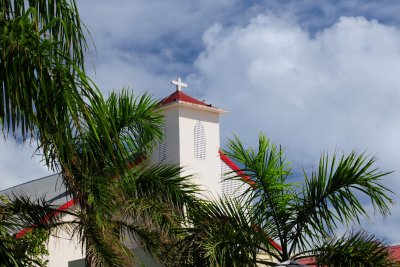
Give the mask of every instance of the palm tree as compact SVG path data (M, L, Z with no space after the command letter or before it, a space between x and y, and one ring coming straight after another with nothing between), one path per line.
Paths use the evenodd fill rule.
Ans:
M68 192L79 205L79 209L68 211L74 220L65 224L71 230L71 234L78 236L86 250L88 265L128 265L133 256L121 240L127 234L148 251L157 254L163 248L160 242L172 242L173 237L168 230L179 222L184 204L192 201L195 190L180 173L180 167L165 165L147 167L145 160L140 164L130 164L141 157L145 159L161 136L160 125L163 119L156 111L156 102L146 95L140 98L134 98L125 91L118 95L113 93L106 102L97 88L86 75L84 69L84 56L87 45L75 0L12 0L0 0L0 124L5 137L11 134L16 138L36 140L38 148L42 151L46 165L54 171L60 172ZM25 208L33 204L25 201Z
M182 262L189 265L194 263L198 266L254 266L259 265L274 266L279 262L299 259L311 256L315 258L315 263L324 266L400 266L389 258L389 254L382 241L363 231L349 231L339 235L339 226L359 226L361 217L368 217L368 211L365 206L368 198L375 212L387 217L390 212L388 205L392 200L389 195L393 192L382 184L382 178L390 173L380 171L374 164L376 159L354 152L339 157L335 155L330 159L327 154L322 156L317 170L308 174L304 171L304 184L299 183L294 179L290 180L292 173L281 148L271 143L264 135L260 135L258 149L245 148L239 139L230 140L226 154L243 166L240 174L228 179L241 180L246 189L240 198L205 202L188 215L192 224L182 231L186 234L179 244L179 250L190 257L182 257Z
M74 164L73 160L74 154L73 140L79 135L84 134L88 128L94 129L94 120L96 120L96 131L107 133L113 130L105 128L106 122L102 128L100 123L102 117L94 118L100 114L93 112L93 108L103 105L104 100L96 87L86 75L84 71L84 55L87 45L83 28L76 5L75 0L34 0L30 1L18 0L0 0L0 45L1 49L0 62L0 125L5 137L11 133L16 138L29 139L37 142L38 149L42 150L46 165L54 171L70 171ZM104 144L96 151L97 155L85 155L89 158L102 157L106 154L111 155L116 144L112 142L107 134L103 134L103 140L97 138L96 142ZM93 167L84 164L96 164L96 161L86 161L80 164L81 169L89 169ZM114 158L114 162L122 162L120 158Z
M31 201L27 196L20 196L12 201L10 201L4 196L0 196L0 266L46 266L47 261L46 257L48 253L46 246L49 234L50 224L43 224L43 218L55 209L43 199L38 199ZM22 238L15 238L14 233L32 223L36 224L36 228L28 232ZM52 220L52 224L57 222Z
M69 116L77 119L80 112L85 113L76 107L87 107L82 101L84 96L90 96L96 94L95 90L89 87L83 72L84 62L83 56L86 45L85 39L75 2L66 0L56 1L26 1L20 0L14 1L0 0L0 34L1 38L0 79L0 118L2 129L7 133L11 131L14 135L20 135L25 138L39 130L37 124L42 125L42 121L55 122L56 118L59 124Z
M96 158L96 167L89 172L81 172L79 168L73 170L72 175L64 173L64 180L71 194L79 205L79 209L72 213L76 219L72 226L72 234L78 236L86 250L87 266L100 266L104 264L111 266L128 266L134 263L133 256L128 249L130 243L137 243L148 252L160 257L165 243L171 242L174 238L171 229L179 226L182 221L183 206L192 203L195 199L196 187L189 183L187 177L181 175L181 168L173 165L161 164L150 166L147 160L150 156L151 150L161 137L161 130L162 117L157 110L157 102L153 100L147 95L137 98L133 97L129 92L125 90L118 94L112 93L105 103L104 109L98 108L106 118L99 123L108 122L108 128L117 130L107 133L115 143L123 145L115 148L114 153L131 156L125 159L125 172L115 171L120 169L112 160L113 155L108 158ZM95 134L99 134L102 140L101 131L89 131L85 134L77 137L75 143L76 155L80 155L81 151L86 150L88 154L95 154L98 149L98 145ZM87 160L78 156L77 163Z
M100 123L109 122L108 128L117 130L104 133L110 135L116 144L124 144L120 146L115 146L114 153L131 156L124 160L125 168L123 172L119 165L113 161L113 156L88 159L83 156L96 153L99 145L96 141L98 137L102 139L102 132L94 129L75 137L73 144L76 168L72 168L70 172L61 173L67 192L76 204L75 208L60 212L56 207L44 201L32 201L25 197L15 197L6 205L2 205L7 212L6 220L0 220L0 225L8 225L11 219L15 226L6 232L14 232L17 227L34 225L34 229L44 229L57 235L57 231L66 231L72 237L77 237L85 253L87 266L132 266L136 263L132 248L139 246L162 263L168 259L164 254L169 246L177 238L172 230L182 225L184 206L192 206L196 201L197 188L189 182L188 177L182 175L180 167L168 164L150 165L148 161L154 145L161 137L161 123L163 119L157 110L157 102L147 95L136 97L124 89L121 93L112 93L103 106L94 108L94 112L101 112L101 116L105 116ZM97 164L88 164L96 167L91 170L79 168L79 164L86 160L94 160ZM63 216L51 216L56 213Z

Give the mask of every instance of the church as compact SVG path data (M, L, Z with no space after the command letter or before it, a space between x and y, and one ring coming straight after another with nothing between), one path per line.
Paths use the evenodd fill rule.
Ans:
M220 129L219 124L220 118L226 111L192 97L181 90L188 86L179 79L170 82L176 86L175 91L160 101L159 109L165 120L162 129L164 137L151 156L150 163L168 162L177 164L184 168L183 175L191 174L195 184L199 185L201 190L215 196L233 196L241 194L246 188L240 187L240 182L235 180L225 181L227 173L239 170L238 166L220 151ZM75 203L67 194L59 175L53 175L35 180L1 191L0 195L24 194L34 199L45 195L47 200L58 206L58 210L66 210L74 207ZM60 232L57 237L51 236L48 244L49 258L48 267L75 267L84 266L84 256L81 250L81 246L76 239L71 239L66 233ZM145 266L159 266L139 248L132 248ZM24 229L15 235L18 238L22 237L29 229Z

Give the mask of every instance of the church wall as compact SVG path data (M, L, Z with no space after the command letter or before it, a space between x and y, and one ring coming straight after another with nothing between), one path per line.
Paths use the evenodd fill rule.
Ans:
M185 168L185 174L193 174L195 183L201 185L205 191L209 191L214 195L216 194L221 195L222 192L220 180L220 160L218 152L220 146L219 133L219 115L220 114L181 106L179 109L179 122L180 150L181 160L180 165ZM194 130L197 122L199 121L203 124L205 136L205 159L195 159L194 140Z
M179 113L178 109L170 109L164 110L162 112L164 116L165 134L163 142L165 142L166 154L165 161L171 163L179 163L180 159L179 142L179 132L176 130L179 129ZM156 163L160 162L159 157L159 152L160 146L154 150L151 159L151 163Z
M84 254L82 252L81 244L79 244L78 239L74 236L71 240L71 236L64 230L60 230L51 234L53 235L49 237L49 241L47 246L49 253L49 257L48 267L69 267L69 262L71 261L78 260L84 258ZM68 221L72 220L71 215L65 215L65 220Z

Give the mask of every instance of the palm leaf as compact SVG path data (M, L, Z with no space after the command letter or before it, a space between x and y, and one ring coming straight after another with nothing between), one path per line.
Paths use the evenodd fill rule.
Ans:
M304 235L328 236L334 232L338 223L345 224L359 222L361 216L369 216L356 192L364 194L371 201L374 206L374 210L385 216L389 214L389 209L388 204L393 200L388 196L393 192L381 183L381 178L389 173L383 172L373 166L376 158L368 158L363 155L358 155L354 152L347 156L342 156L338 161L335 155L329 165L328 156L322 156L317 174L313 172L310 179L306 175L306 180L302 190L303 196L299 202L295 203L293 210L297 211L292 223L294 231L291 237L293 244L291 251L298 249L305 249L304 244L300 244L299 240L304 239Z
M316 253L316 262L321 266L343 266L350 267L355 266L376 267L383 266L381 267L400 266L400 263L393 261L390 257L389 251L384 243L373 235L369 235L362 231L358 232L353 232L348 235L344 235L340 237L331 238L325 241L325 242L315 249Z

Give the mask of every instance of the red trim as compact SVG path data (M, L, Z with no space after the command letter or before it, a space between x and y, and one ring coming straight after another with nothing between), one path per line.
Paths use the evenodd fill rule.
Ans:
M276 248L278 250L282 251L282 247L280 245L270 238L268 238L268 240L272 246Z
M67 210L76 204L76 201L73 199L59 206L55 211L50 213L43 218L43 223L47 223L50 219L52 217L58 216L61 213L66 210ZM16 233L15 237L18 239L24 237L29 231L30 233L35 226L36 225L30 225L32 226L23 229L17 233Z
M251 180L252 179L248 176L244 175L244 172L227 156L222 152L224 151L219 150L220 157L222 161L223 161L234 171L243 178L244 182L245 181L254 188L255 188L255 182Z
M251 180L249 176L244 175L244 172L240 170L240 168L227 156L220 150L219 149L220 159L223 161L234 171L239 175L241 175L245 181L253 187L255 187L255 182ZM75 205L76 203L75 199L71 199L71 200L61 205L53 212L45 216L43 220L44 224L45 223L49 221L51 217L57 216L64 211L67 210ZM30 232L36 226L34 225L31 226L23 229L16 234L15 237L19 239L20 238L24 237L26 233ZM129 168L131 168L135 165L139 164L145 159L142 157L137 158L133 163L129 164ZM281 246L278 244L273 240L269 238L269 241L272 246L279 250L282 250Z
M300 264L306 265L312 267L316 267L317 265L316 266L316 261L315 257L309 256L311 257L308 257L296 260L296 261Z
M224 154L222 150L219 150L220 157L222 161L226 163L230 168L243 178L244 181L254 188L256 188L255 183L256 182L252 181L250 177L245 175L243 171L226 155ZM282 247L280 245L270 238L268 238L270 244L278 250L282 251ZM256 230L259 231L259 229L260 228L256 227Z
M67 210L73 206L77 203L75 199L71 199L71 200L61 205L53 212L47 215L43 218L43 223L45 223L49 221L51 217L57 216L64 211ZM30 232L36 226L34 225L30 225L32 226L23 229L16 233L15 237L19 239L20 238L24 237L26 233ZM142 156L139 156L138 158L133 161L133 162L128 164L128 168L130 169L135 165L137 165L143 162L146 158Z

